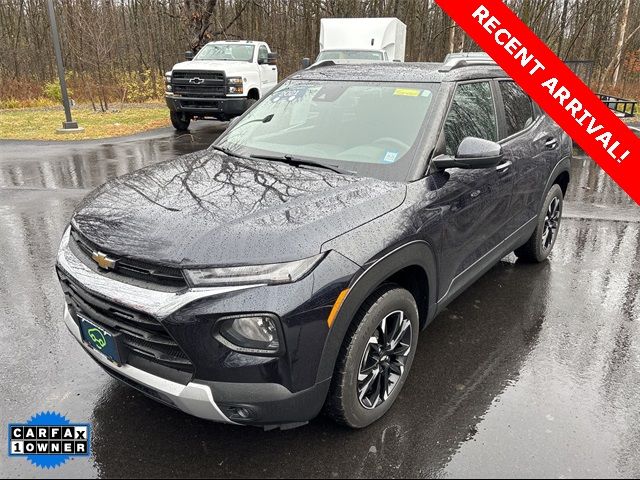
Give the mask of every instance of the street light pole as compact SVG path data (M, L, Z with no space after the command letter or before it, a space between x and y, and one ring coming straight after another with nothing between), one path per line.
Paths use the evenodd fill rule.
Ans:
M53 0L48 0L48 10L50 21L52 38L56 59L62 99L65 112L66 121L62 123L62 128L57 130L59 133L74 132L78 132L84 130L84 129L78 126L77 122L73 121L71 114L71 110L69 101L62 55Z

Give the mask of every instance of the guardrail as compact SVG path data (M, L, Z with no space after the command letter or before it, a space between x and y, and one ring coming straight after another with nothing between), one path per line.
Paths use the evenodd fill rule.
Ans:
M604 94L597 94L600 99L604 103L620 117L628 118L633 116L634 118L638 102L633 100L624 99L622 98Z

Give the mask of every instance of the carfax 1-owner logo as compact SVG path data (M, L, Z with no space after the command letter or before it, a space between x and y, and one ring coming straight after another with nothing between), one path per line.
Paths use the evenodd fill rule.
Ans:
M23 457L38 467L47 469L59 467L72 457L90 456L91 429L89 424L73 424L64 416L56 412L42 412L35 415L25 423L13 423L8 425L9 457Z

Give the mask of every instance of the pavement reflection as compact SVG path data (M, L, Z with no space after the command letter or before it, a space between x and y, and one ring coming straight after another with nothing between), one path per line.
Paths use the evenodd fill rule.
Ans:
M162 130L136 138L104 142L28 145L18 142L1 142L0 149L0 328L0 407L7 421L24 421L41 409L57 409L75 421L92 421L94 429L93 457L75 461L46 475L105 477L142 476L396 477L401 476L631 476L640 471L640 331L640 214L636 205L587 157L574 160L565 221L550 262L539 265L520 264L510 255L463 294L422 335L412 373L396 405L380 422L363 431L347 431L320 417L306 427L282 433L211 424L158 404L108 378L77 345L61 322L62 298L52 266L58 242L73 209L88 190L129 171L206 147L224 128L214 122L197 127L189 137ZM12 459L0 455L0 476L32 476L39 473L29 463Z

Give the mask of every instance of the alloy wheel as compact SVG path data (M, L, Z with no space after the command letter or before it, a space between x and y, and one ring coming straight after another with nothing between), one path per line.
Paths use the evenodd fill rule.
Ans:
M357 391L359 402L366 409L374 409L388 399L405 372L405 366L411 349L412 333L411 322L404 312L399 310L391 313L384 317L368 341L360 363L360 368L358 376Z
M552 246L558 230L560 221L560 200L558 197L554 197L550 203L547 210L544 222L544 227L542 237L542 246L545 251Z

